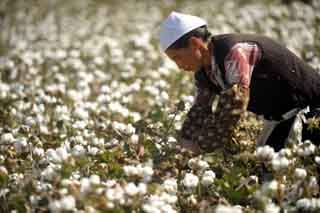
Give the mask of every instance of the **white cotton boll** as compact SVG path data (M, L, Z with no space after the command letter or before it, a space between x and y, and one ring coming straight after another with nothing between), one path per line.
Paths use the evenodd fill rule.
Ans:
M76 108L73 113L73 115L77 118L84 120L87 120L89 116L88 110L87 112L85 109L84 109L80 107L76 107Z
M96 147L94 147L88 146L88 154L92 155L93 156L97 155L99 153L99 149Z
M230 213L228 212L232 213L230 212L235 213L242 213L242 212L241 208L240 208L236 206L232 206L222 205L220 204L216 207L214 212L217 213Z
M74 137L72 137L72 138L76 144L85 144L85 141L83 136L79 135L78 135Z
M87 122L83 121L76 121L76 122L72 124L72 128L80 130L84 130L87 125Z
M93 60L96 65L103 65L104 63L104 59L102 57L98 56L99 57L95 57L94 60Z
M154 172L152 167L146 166L147 167L143 167L142 172L143 177L144 181L148 182L149 181L152 179L152 176Z
M130 91L131 91L135 92L140 90L141 88L141 81L137 81L133 82L130 86Z
M0 163L2 163L6 160L5 159L4 155L0 155Z
M130 135L135 133L135 128L131 125L133 124L129 124L125 126L127 127L124 129L124 133Z
M295 177L297 177L299 179L305 179L307 175L307 171L304 169L300 168L296 168L294 173Z
M0 166L0 176L7 176L8 175L8 171L7 171L6 167L2 166Z
M315 157L315 161L319 166L320 164L320 157L318 156Z
M133 144L138 144L139 140L139 136L136 134L134 134L130 136L130 142Z
M29 199L31 204L31 205L36 206L34 205L38 205L38 201L42 199L41 198L40 196L31 195Z
M34 156L38 157L39 158L43 157L44 155L44 149L36 147L32 150L34 151L32 152Z
M279 213L280 211L280 207L272 203L270 203L266 205L265 208L264 213Z
M315 153L316 149L316 146L315 145L310 142L312 141L306 140L298 149L298 155L301 156L305 156L303 157L309 156Z
M161 208L162 212L169 213L176 213L177 211L173 209L173 207L171 205L167 204L163 205Z
M41 134L45 134L48 135L49 133L48 127L46 125L42 124L39 126L39 129Z
M47 160L55 163L59 163L60 161L60 159L55 150L51 149L48 149L46 152L46 154Z
M77 101L81 101L83 99L82 94L75 90L68 90L67 95L70 99L76 102Z
M68 107L63 105L63 106L58 105L55 109L54 114L55 118L58 120L66 120L66 121L70 119L69 114L69 112Z
M124 132L127 127L125 124L115 121L113 121L112 124L111 124L114 129L119 131Z
M61 206L62 206L60 202L61 201L56 200L51 202L50 201L49 208L52 212L61 212Z
M70 178L74 179L75 180L80 180L81 176L82 177L79 171L75 171L71 174Z
M272 162L272 168L276 171L280 170L281 166L281 164L279 160L277 159L273 159Z
M11 108L10 111L10 115L13 117L24 117L20 115L22 114L20 112L19 114L15 108Z
M310 201L310 207L311 211L313 211L320 208L319 203L320 205L320 199L315 198L311 198Z
M60 194L63 195L67 195L68 193L68 189L66 188L61 188L59 191Z
M280 150L278 154L280 155L278 156L288 157L292 156L292 151L291 150L287 148L284 148Z
M108 201L106 205L107 208L109 209L113 209L115 206L116 205L112 202Z
M115 189L111 188L112 189L107 189L105 194L107 199L110 201L112 201L116 200L115 195Z
M130 112L129 115L133 120L133 122L137 122L137 121L141 120L141 116L140 113L136 112Z
M38 115L34 117L36 118L34 118L37 125L41 125L45 124L46 120L45 120L44 116L40 115L42 114L36 114Z
M100 138L94 137L92 141L92 143L94 146L103 147L105 143L104 139L102 138Z
M26 138L18 138L20 139L16 139L14 143L14 146L17 153L21 153L29 151L28 150L28 144Z
M139 192L138 193L142 195L146 194L147 192L147 185L144 183L139 183L137 187Z
M36 125L36 121L34 117L29 116L24 119L25 121L24 122L27 126L31 127Z
M10 89L9 85L5 84L0 82L0 99L5 99L7 97L10 90Z
M177 141L177 139L171 136L169 136L167 141L169 142L167 143L176 143Z
M191 173L186 173L186 174L183 180L182 181L183 185L188 188L193 188L197 186L199 182L199 178L195 175Z
M208 186L212 184L213 183L216 176L214 172L210 170L209 171L205 171L202 177L201 182L204 186Z
M166 68L162 67L160 67L159 66L158 71L161 75L168 76L170 74L170 70Z
M166 179L163 184L164 189L169 193L173 193L174 194L176 193L178 188L177 181L176 179L172 178L168 179Z
M101 104L105 104L110 102L111 100L111 99L110 95L104 94L102 94L97 97L97 102Z
M319 187L318 182L316 177L312 176L312 178L311 176L308 184L308 187L311 193L312 192L313 194L317 194L319 191ZM320 209L320 206L319 207Z
M118 140L114 138L115 139L111 139L108 143L107 141L106 146L111 146L109 147L115 146L119 144L119 141Z
M80 56L80 51L75 49L71 50L69 53L70 57L75 58L79 58Z
M102 85L100 89L101 93L110 93L111 91L110 87L107 85L103 85L103 87Z
M127 165L129 166L124 166L123 169L126 175L129 176L133 176L138 175L138 170L135 166Z
M278 183L276 180L272 180L272 181L264 183L262 186L262 188L261 192L264 194L273 194L277 192L279 184Z
M188 197L187 198L188 203L190 203L192 205L196 205L197 204L197 200L195 196L193 194Z
M51 149L48 149L46 153L47 157L48 160L55 163L61 163L61 162L66 160L68 158L68 154L65 148L60 147L55 150Z
M97 175L91 175L89 179L90 179L90 183L94 185L99 185L100 183L100 177Z
M205 161L197 158L193 158L189 160L188 163L189 168L193 169L194 170L198 170L202 171L208 169L210 167L208 163Z
M67 187L72 184L75 183L71 180L67 179L63 179L61 182L61 185L65 187Z
M131 182L132 183L128 183L125 187L125 192L130 196L134 196L138 194L139 192L139 190L135 184Z
M80 182L80 192L83 196L84 195L91 191L91 184L89 179L87 178L82 178Z
M271 164L272 162L272 168L276 171L284 169L287 169L290 163L290 161L285 157L281 157L277 156L273 158Z
M84 213L85 212L86 213L98 213L99 211L93 207L91 206L86 205L84 208L84 212L82 211L79 211L79 213ZM109 201L107 204L107 208L109 203ZM114 208L114 205L113 206Z
M58 49L57 51L56 49L55 55L56 59L63 59L67 56L67 52L63 49Z
M163 200L162 197L161 197L158 195L151 195L147 201L148 204L152 207L151 209L156 212L162 212L161 209L162 206L166 204Z
M71 195L69 195L64 197L60 200L61 208L62 210L71 211L69 210L74 210L76 205L76 203L75 198Z
M169 96L167 92L163 91L160 93L160 99L163 101L167 101L169 98Z
M310 212L311 208L311 202L310 200L306 198L301 198L303 199L299 199L296 203L296 207L299 209L305 210L307 211L309 210Z
M1 135L1 143L8 144L12 144L15 140L15 139L12 134L13 133L5 133Z
M110 111L114 112L118 112L118 109L123 107L122 106L119 102L110 102L108 106L110 110Z
M77 157L81 157L85 155L86 153L86 152L85 148L81 145L75 145L72 150L72 155Z
M145 89L143 90L149 93L150 94L155 97L159 96L160 92L159 89L153 86L149 85L146 86L142 89Z
M143 204L142 209L147 213L160 213L160 210L152 206L152 204L146 203L148 204Z
M161 194L161 199L165 202L170 204L174 204L176 203L178 199L176 195L174 194L170 194L163 192Z
M56 176L57 175L56 172L53 167L49 165L48 167L41 172L41 176L45 179L50 181L54 179Z
M305 152L305 156L308 156L315 153L316 147L314 144L310 143L310 145L306 147Z
M275 152L273 148L267 145L266 146L258 147L256 153L257 158L261 159L262 160L271 160L274 156Z
M200 171L201 170L202 171L209 168L210 167L208 163L206 161L200 160L198 161L198 165L197 165Z
M56 154L59 156L60 160L60 161L64 161L67 160L67 159L69 155L67 151L64 147L60 147L56 149Z
M106 194L107 199L112 200L110 201L114 201L123 202L124 198L124 194L125 192L123 188L121 186L117 185L115 188L107 189Z

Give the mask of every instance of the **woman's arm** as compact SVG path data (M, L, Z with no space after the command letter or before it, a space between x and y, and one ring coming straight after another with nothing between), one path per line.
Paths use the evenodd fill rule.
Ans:
M257 45L248 43L237 43L230 51L224 60L225 70L226 71L225 76L226 82L229 88L221 93L218 105L213 115L206 120L205 131L202 131L200 139L198 143L206 152L211 152L218 149L225 150L236 151L237 135L238 128L241 120L244 116L244 112L246 111L249 100L249 90L251 75L255 65L260 57L260 51Z
M197 144L198 137L202 130L206 119L212 114L212 102L215 96L215 92L214 89L206 76L205 72L202 70L195 73L196 86L197 90L196 93L195 100L187 115L182 127L180 134L180 141L182 142L182 146L196 153L200 152L199 148Z

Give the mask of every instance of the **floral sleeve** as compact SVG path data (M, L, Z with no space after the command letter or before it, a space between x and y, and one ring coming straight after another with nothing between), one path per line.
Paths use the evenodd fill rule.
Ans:
M198 135L199 135L204 124L205 119L213 113L211 108L213 99L215 95L214 89L211 84L207 79L205 75L204 71L198 71L195 76L196 84L197 89L194 103L187 114L186 118L183 124L181 131L181 135L180 135L183 140L195 141Z
M220 95L219 102L214 113L206 118L203 130L199 136L197 141L201 149L206 152L210 152L220 150L224 152L234 153L237 149L237 131L239 124L240 120L244 117L244 113L248 104L249 90L237 84L235 84L229 89L225 91Z
M237 146L235 146L238 140L238 131L240 122L244 117L249 100L249 90L251 74L256 63L260 56L260 50L256 45L247 43L237 43L230 51L224 60L225 66L225 78L228 84L227 88L230 88L221 93L218 105L213 115L208 117L206 120L205 127L198 138L198 143L203 150L207 152L216 151L220 149L224 151L229 151L233 152L237 150Z

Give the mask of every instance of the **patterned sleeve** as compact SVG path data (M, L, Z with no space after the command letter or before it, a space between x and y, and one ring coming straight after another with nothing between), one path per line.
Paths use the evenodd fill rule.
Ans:
M226 153L232 154L238 151L238 131L240 122L244 117L246 109L248 103L249 91L247 88L242 87L238 84L234 84L232 87L221 93L218 104L214 113L206 119L205 127L205 131L202 131L200 135L197 140L200 148L206 152L220 151Z
M257 61L260 56L260 51L256 44L242 43L237 43L230 51L224 60L225 70L226 71L225 76L229 88L221 93L218 105L213 115L206 120L206 131L202 132L198 140L198 143L203 150L207 152L217 151L219 149L226 152L230 151L232 153L237 150L238 134L239 125L244 116L249 100L249 90L251 74Z
M213 87L206 77L204 71L198 71L195 75L195 81L197 90L196 93L195 100L187 115L182 127L181 131L180 136L183 140L191 141L195 141L195 140L200 133L202 128L204 124L204 120L213 113L211 108L213 99L215 96L215 92Z
M257 63L261 56L261 52L259 48L256 44L252 43L238 43L234 45L226 57L224 61L225 70L226 70L225 76L226 80L229 85L238 84L245 88L249 88L252 72L256 63Z

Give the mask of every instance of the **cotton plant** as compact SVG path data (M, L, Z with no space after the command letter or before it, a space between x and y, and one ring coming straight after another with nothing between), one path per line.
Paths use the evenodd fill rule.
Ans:
M180 147L178 133L187 112L194 102L192 76L181 73L173 62L160 53L153 31L168 10L174 9L177 3L159 1L150 6L140 3L121 4L121 10L117 10L117 5L110 6L102 4L93 9L84 1L79 4L57 2L57 8L66 6L65 10L47 10L43 18L34 23L32 18L22 10L16 18L15 31L4 25L4 34L10 47L0 55L0 195L1 211L8 212L12 210L23 212L27 210L61 212L65 211L84 212L121 212L125 211L164 212L198 211L209 212L240 212L319 211L319 175L320 153L315 141L306 141L301 144L292 144L278 152L267 146L252 149L226 159L218 153L203 154L197 158ZM247 4L241 7L235 2L223 3L206 1L196 4L186 1L181 7L191 13L200 14L208 21L213 34L228 32L259 32L285 42L291 50L304 58L318 70L320 66L319 55L314 48L318 42L319 29L315 27L320 6L316 0L309 5L296 1L288 5L277 3L269 5L264 1ZM250 116L244 131L253 135L259 130L259 122ZM68 8L78 8L77 19L73 17ZM31 14L37 14L35 8L30 7ZM59 27L59 23L66 23L66 27ZM10 16L15 17L16 12L11 12ZM23 27L19 22L23 17Z

